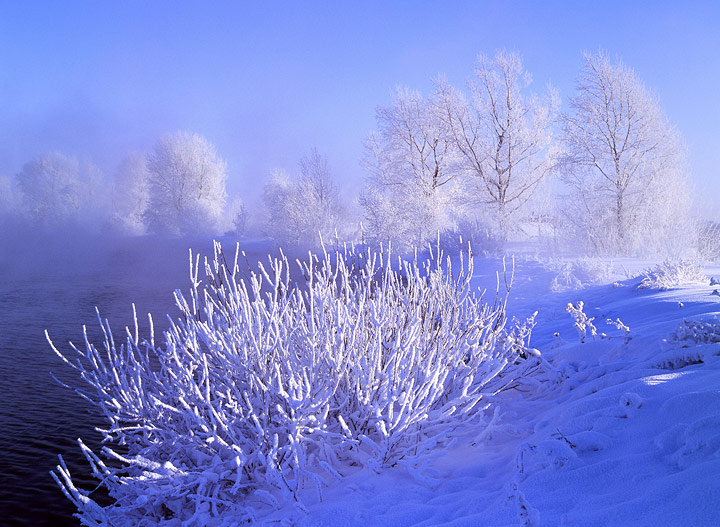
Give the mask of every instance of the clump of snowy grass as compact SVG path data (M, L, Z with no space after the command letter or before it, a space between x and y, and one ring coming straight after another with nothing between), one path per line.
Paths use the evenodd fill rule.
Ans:
M653 268L643 271L643 277L637 287L637 289L651 289L663 291L686 284L701 283L708 284L708 278L703 272L701 267L692 261L686 259L666 260L662 263L657 265Z
M579 301L576 303L568 303L565 309L570 315L574 321L574 326L578 333L580 343L584 343L589 335L594 341L598 336L602 339L609 339L617 337L603 333L598 333L597 328L594 323L596 317L589 317L584 311L585 305L583 301ZM627 344L632 338L630 334L630 328L618 318L614 319L606 318L606 324L618 330L622 331L622 336Z
M435 447L469 426L483 426L486 397L529 333L503 339L506 296L488 304L471 290L472 253L455 270L438 250L423 263L392 259L389 253L351 249L296 262L306 282L304 288L291 283L288 260L284 256L259 265L259 271L243 277L238 266L239 248L230 262L216 243L213 259L204 261L205 279L199 280L200 258L190 258L192 288L188 297L176 291L175 299L181 315L164 334L164 343L140 339L137 327L127 330L123 344L115 340L106 321L101 323L106 339L100 349L86 339L84 350L73 347L73 359L53 348L67 364L78 370L89 388L77 391L101 410L105 417L103 459L80 442L94 475L116 501L103 509L87 492L76 487L62 459L54 477L87 525L118 525L156 524L209 525L219 518L253 518L254 507L279 507L283 500L300 505L299 492L308 485L320 493L324 477L340 478L354 465L366 465L378 470Z
M595 317L588 317L584 310L584 301L579 301L576 303L567 303L566 310L574 320L574 326L577 331L581 343L584 343L589 334L594 340L597 335L597 331L596 327L593 323Z

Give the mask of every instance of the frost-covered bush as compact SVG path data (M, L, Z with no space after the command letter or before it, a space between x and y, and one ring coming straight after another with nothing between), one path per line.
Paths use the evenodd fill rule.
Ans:
M610 280L612 268L612 264L598 259L583 258L576 260L550 264L548 268L558 273L553 279L550 286L551 290L556 292L569 290L580 289L589 284L595 284L605 282Z
M662 263L657 265L653 268L643 271L643 278L637 286L638 289L653 289L663 291L686 284L699 283L708 283L708 279L699 266L691 261L686 259L681 259L677 260L666 260Z
M462 240L466 240L471 243L474 250L479 251L484 254L493 255L499 255L503 254L506 242L503 238L501 231L492 225L497 222L488 219L485 215L479 213L471 218L469 216L460 220L456 228L447 230L441 234L441 240L449 251L457 252L462 251Z
M707 322L692 320L683 320L678 326L673 340L680 342L691 342L695 344L710 344L720 342L720 321L716 320L711 322Z
M594 340L597 335L597 331L596 327L593 323L595 317L588 317L586 313L584 313L584 302L579 300L576 304L568 303L566 307L566 310L574 320L574 326L578 332L578 335L581 343L584 343L589 333Z
M94 473L116 502L102 509L87 492L76 488L62 461L55 478L87 525L147 525L209 525L220 519L253 519L253 509L287 497L297 502L299 491L308 483L321 489L321 474L339 478L352 465L363 464L377 470L432 448L465 426L483 423L488 386L514 357L502 336L505 320L505 301L499 298L491 305L471 292L472 260L460 260L460 269L453 269L438 251L424 262L392 260L390 254L350 249L297 262L306 286L292 285L287 258L274 259L250 276L241 276L237 251L234 261L228 261L217 243L213 260L205 262L205 281L198 279L199 259L191 260L192 287L189 296L174 294L181 315L164 335L164 343L140 340L137 328L127 331L124 344L114 340L107 323L102 324L107 338L100 349L85 339L85 349L72 358L57 352L70 365L78 370L90 388L81 392L103 412L106 418L104 460L80 443Z

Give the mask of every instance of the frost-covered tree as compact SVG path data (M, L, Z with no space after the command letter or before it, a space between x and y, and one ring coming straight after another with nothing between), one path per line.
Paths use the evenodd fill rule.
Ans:
M305 244L315 247L319 246L321 237L326 240L334 237L336 232L340 235L344 227L345 212L340 199L339 189L329 168L327 158L313 149L310 154L300 160L300 174L298 178L292 179L286 172L279 170L273 171L269 182L264 186L263 201L266 213L266 230L269 235L279 242L292 245Z
M225 213L226 223L223 230L227 233L237 236L241 236L245 234L247 223L247 210L244 202L239 195L235 195L229 201Z
M0 177L0 217L10 213L15 210L15 191L11 179L7 177Z
M469 101L457 90L441 79L438 83L438 92L442 110L441 115L462 158L463 170L468 177L464 198L476 212L490 220L503 241L515 227L527 205L552 167L555 151L552 145L551 125L559 104L558 96L551 87L542 97L529 92L532 76L524 69L521 58L516 54L499 51L493 60L480 54L473 76L468 83L472 97Z
M100 190L102 177L98 170L90 163L81 163L76 159L57 152L51 152L36 157L24 165L23 169L15 176L20 195L21 206L32 219L46 225L61 221L96 220L98 215L102 213L104 199Z
M436 237L438 232L452 226L454 222L453 214L458 202L457 184L458 168L458 157L450 131L441 117L438 93L426 99L420 93L398 88L389 106L379 106L376 112L377 131L370 136L366 144L365 163L369 171L368 182L361 198L370 235L380 241L391 241L402 249L423 244Z
M150 193L150 202L147 214L150 229L156 232L175 234L190 234L214 232L220 231L226 199L226 164L218 155L214 146L206 139L199 135L186 132L179 132L161 138L148 158L147 162Z
M684 166L684 154L679 135L662 112L656 96L646 89L633 70L619 62L613 63L603 54L585 54L585 63L577 83L577 92L570 102L572 113L562 115L563 138L567 153L561 166L563 179L571 191L564 209L569 224L590 249L601 252L630 254L639 251L671 250L682 241L678 236L686 225L689 205L689 189Z
M150 202L150 193L149 174L146 155L137 153L131 153L124 158L118 169L113 186L113 222L122 230L131 234L143 234L146 230L146 216Z

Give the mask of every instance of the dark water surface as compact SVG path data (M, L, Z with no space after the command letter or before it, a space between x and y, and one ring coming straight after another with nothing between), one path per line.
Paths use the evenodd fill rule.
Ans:
M68 340L82 346L82 325L86 324L93 343L101 344L95 306L109 320L115 334L120 336L125 325L132 324L132 302L136 304L142 333L147 336L147 312L153 313L157 337L160 329L166 327L166 314L176 315L172 294L173 289L189 290L188 247L192 245L204 255L212 254L211 243L170 242L139 238L108 243L100 240L49 244L35 243L32 247L0 246L0 403L0 525L77 526L80 522L71 516L76 510L56 486L49 473L58 463L57 455L62 454L77 485L87 489L95 489L96 482L89 477L89 467L77 444L78 436L94 449L98 447L100 436L93 428L103 423L88 404L73 392L58 385L50 376L51 371L63 382L78 386L78 376L56 356L44 338L44 329L48 330L56 346L63 351L69 350Z

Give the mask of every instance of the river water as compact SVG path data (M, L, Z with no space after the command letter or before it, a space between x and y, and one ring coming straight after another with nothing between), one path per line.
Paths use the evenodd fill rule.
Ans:
M176 315L172 294L174 289L188 290L188 241L163 241L144 238L108 241L98 238L79 240L67 235L64 239L43 238L28 244L0 244L0 525L77 526L80 522L71 516L75 510L48 474L58 463L58 454L62 454L77 485L92 490L97 482L88 477L89 468L76 442L79 436L92 448L98 447L100 436L93 428L103 423L93 412L90 404L52 380L51 371L63 382L78 386L76 373L56 356L44 338L46 328L56 346L64 351L69 350L68 341L82 345L82 325L86 323L92 341L101 344L95 306L107 317L116 335L132 322L132 302L136 304L142 332L147 335L147 319L140 314L152 312L157 330L166 326L167 314ZM191 244L204 255L211 254L211 242ZM99 491L92 495L102 499Z

